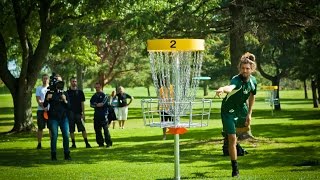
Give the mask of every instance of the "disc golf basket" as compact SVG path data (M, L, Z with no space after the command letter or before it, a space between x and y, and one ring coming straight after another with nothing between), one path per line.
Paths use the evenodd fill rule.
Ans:
M279 100L277 97L276 99L277 95L278 86L261 86L261 90L265 90L266 92L266 96L265 103L269 104L271 108L271 113L272 117L274 115L273 110L274 112L274 106L279 104Z
M210 114L212 101L205 99L196 99L197 88L199 84L200 80L204 80L211 79L208 77L200 77L204 47L204 40L200 39L162 39L160 40L148 40L148 48L152 77L158 98L152 99L143 99L141 102L144 124L147 126L154 127L167 128L170 130L166 133L174 134L175 177L175 179L180 179L179 154L179 135L184 133L188 130L185 128L208 126L208 122L210 118ZM161 121L161 119L165 119L166 117L170 117L171 121Z

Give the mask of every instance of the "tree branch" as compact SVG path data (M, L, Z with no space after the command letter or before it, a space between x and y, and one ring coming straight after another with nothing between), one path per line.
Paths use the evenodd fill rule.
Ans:
M17 29L18 34L22 51L22 59L21 70L19 80L19 84L24 84L25 82L25 77L27 76L27 72L30 55L30 51L28 41L28 36L26 32L26 21L27 20L23 19L21 12L22 10L21 6L18 1L12 0L13 9L14 9L16 23Z
M271 81L272 81L272 80L274 77L266 73L263 69L261 63L261 61L260 61L262 57L261 55L263 50L259 48L261 50L257 50L257 57L260 57L256 59L257 64L257 68L261 75L265 78Z
M14 85L16 80L13 76L8 69L8 62L6 50L7 50L4 38L3 37L2 33L0 33L0 76L2 81L3 81L10 91L11 92L15 92L16 89L15 89Z
M40 24L41 33L40 31L40 38L38 42L38 44L30 61L31 66L28 67L28 77L27 77L29 81L32 81L30 85L33 86L35 83L39 69L40 69L44 62L47 54L48 53L51 39L51 34L50 30L51 24L51 20L49 16L50 8L50 6L52 2L52 0L43 0L41 1L40 2L40 8L39 12Z

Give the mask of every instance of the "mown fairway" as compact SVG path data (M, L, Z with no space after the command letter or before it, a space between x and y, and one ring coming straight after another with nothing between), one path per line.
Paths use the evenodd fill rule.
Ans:
M36 150L36 133L12 135L0 134L0 179L127 179L156 179L161 180L174 178L173 136L169 135L165 142L161 137L162 129L156 128L144 127L142 119L140 103L141 98L146 98L147 91L143 88L128 89L127 93L135 97L134 103L129 107L129 119L126 123L126 129L119 129L117 124L115 129L110 129L114 144L111 149L99 148L95 142L95 134L93 129L92 116L93 112L89 105L89 100L92 94L91 92L86 92L86 120L86 125L92 149L86 149L80 133L76 133L77 149L72 149L71 156L73 160L69 162L63 160L62 143L62 138L59 134L58 143L58 161L53 163L50 159L50 150L48 133L46 129L42 150ZM312 108L312 100L303 100L303 90L300 91L281 91L281 98L282 111L274 113L272 118L270 108L264 101L265 92L260 91L255 105L252 124L253 134L257 140L240 142L250 154L239 158L240 179L320 179L320 166L318 162L320 158L320 110ZM231 175L231 168L229 158L222 156L222 144L220 114L219 116L220 99L213 99L213 110L209 127L191 129L185 134L180 136L180 155L181 179L229 179ZM13 112L11 96L8 94L0 95L0 133L11 130L13 123ZM33 97L34 114L35 116L36 108L35 97ZM197 97L202 98L200 90ZM209 98L213 98L213 92L211 92ZM112 89L104 89L109 93Z

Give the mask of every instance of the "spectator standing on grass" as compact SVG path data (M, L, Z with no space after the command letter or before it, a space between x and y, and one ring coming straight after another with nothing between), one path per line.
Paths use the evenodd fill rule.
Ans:
M56 151L58 132L58 128L59 126L62 133L63 138L64 158L66 160L71 160L70 152L69 147L69 124L67 115L70 108L70 104L69 100L68 95L64 90L64 83L60 75L56 75L51 81L55 81L50 88L50 91L47 92L45 97L44 106L46 108L50 107L48 111L48 115L49 119L48 120L49 128L51 132L51 160L55 161L57 160ZM50 85L51 86L51 82Z
M112 126L114 130L116 122L117 121L118 107L118 100L116 94L115 90L114 92L113 90L110 96L111 106L111 107L109 111L109 115L108 117L109 123L109 127L112 121ZM119 122L119 128L120 126L120 120Z
M75 137L75 133L74 135L75 130L75 126L77 126L77 128L78 132L82 132L82 136L86 145L86 148L91 148L91 146L88 141L87 136L85 125L85 106L84 104L85 100L85 96L82 90L78 89L77 84L77 79L73 76L70 80L70 87L67 91L70 100L71 108L69 112L69 125L70 135L72 142L72 148L76 148Z
M124 125L126 120L127 120L128 114L128 107L131 103L133 99L133 97L126 93L125 94L125 90L121 85L118 89L118 94L116 95L118 100L118 117L117 117L119 121L119 125L121 129L124 129ZM129 99L129 102L127 102L127 99Z
M37 149L42 149L42 145L43 129L46 129L44 128L48 127L48 121L44 117L45 107L44 109L43 103L45 99L46 92L48 91L49 81L49 77L47 74L43 74L42 77L42 85L37 87L36 90L36 100L38 104L37 111L37 124L38 128L37 133L37 138L38 142ZM50 133L50 129L49 132L49 136L51 137Z
M231 160L232 170L232 177L236 177L239 176L239 173L237 161L237 147L236 127L249 127L251 123L251 118L253 106L255 101L255 97L257 88L257 82L255 77L251 75L256 69L255 57L253 54L246 52L241 58L238 66L239 70L239 74L232 78L230 84L219 88L216 92L216 95L220 97L224 93L226 93L226 97L223 99L221 107L221 115L223 127L223 134L225 138L225 142L227 139L228 151Z
M161 122L164 123L168 122L173 121L173 119L172 115L170 115L169 111L173 104L174 94L173 85L169 84L168 88L166 85L167 85L165 80L163 80L162 84L159 83L161 86L159 90L160 101L159 108L159 113L161 117ZM166 133L167 129L165 126L163 129L163 140L166 140Z
M91 97L90 102L90 107L94 108L94 128L96 135L96 141L100 148L104 146L104 142L106 143L106 147L108 148L112 146L112 142L110 134L108 128L108 118L107 120L109 101L108 96L103 93L101 84L98 81L95 85L96 93ZM104 138L102 135L102 128L104 131Z

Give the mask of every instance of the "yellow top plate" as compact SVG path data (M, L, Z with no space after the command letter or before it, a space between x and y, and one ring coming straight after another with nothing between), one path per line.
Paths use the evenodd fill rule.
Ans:
M147 43L147 50L150 51L204 51L204 43L205 43L204 39L157 39L155 40L148 40Z
M261 89L264 90L277 90L278 88L278 86L261 86Z

